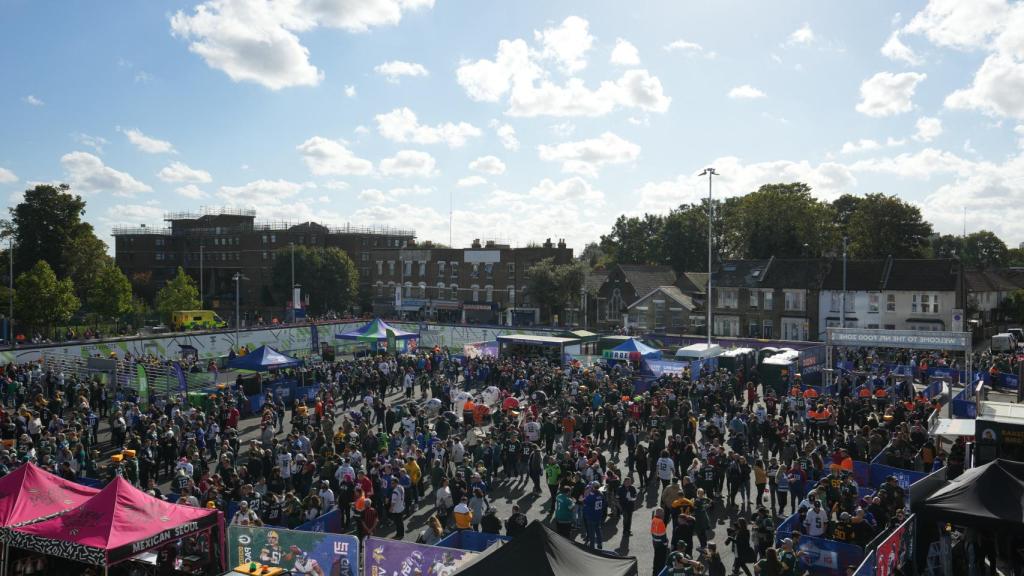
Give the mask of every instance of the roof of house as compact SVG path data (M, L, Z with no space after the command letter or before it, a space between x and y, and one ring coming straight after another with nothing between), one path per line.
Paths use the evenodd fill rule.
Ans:
M828 270L828 260L819 258L773 258L760 283L761 288L790 288L816 290L820 288L823 278Z
M846 291L880 291L882 287L888 259L870 259L868 260L848 260L846 266ZM841 259L836 259L832 264L824 278L821 286L821 290L843 290L843 263Z
M656 294L660 292L685 308L692 311L696 308L692 298L688 295L683 293L679 288L673 285L657 286L652 290L640 297L634 302L628 305L627 308L632 308Z
M732 260L721 262L713 274L713 287L758 287L762 276L771 261L770 260Z
M584 287L588 293L597 293L600 289L602 285L608 278L608 271L603 268L598 268L588 272L585 276L584 283Z
M1018 285L1007 278L1000 271L990 270L967 270L965 273L965 281L968 291L973 293L978 292L1011 292L1018 289Z
M692 294L705 294L707 286L708 273L704 272L686 272L678 276L677 285L682 292Z
M884 290L915 290L922 289L934 291L955 291L958 287L958 261L951 259L894 259L884 285Z
M641 265L619 264L618 266L626 280L630 284L638 295L645 294L660 286L666 286L673 285L676 280L676 275L673 269L668 266L655 266Z

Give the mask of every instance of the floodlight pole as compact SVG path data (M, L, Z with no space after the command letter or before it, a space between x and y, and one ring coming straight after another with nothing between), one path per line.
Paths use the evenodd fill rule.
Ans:
M698 175L703 176L707 175L708 179L708 255L706 309L706 338L707 348L706 353L710 353L712 334L712 308L713 304L712 295L712 264L713 242L713 215L712 192L712 182L713 176L719 175L713 167L708 167Z

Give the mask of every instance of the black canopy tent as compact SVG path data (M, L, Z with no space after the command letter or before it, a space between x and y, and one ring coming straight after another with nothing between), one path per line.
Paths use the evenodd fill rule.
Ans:
M534 521L510 542L490 548L455 573L459 576L519 576L525 574L532 576L578 576L589 575L614 576L638 576L637 561L635 557L622 557L610 552L592 549L567 539L551 530L539 521Z
M968 470L924 500L919 511L922 517L939 522L950 522L957 525L993 529L1011 526L1018 531L1024 522L1024 462L997 459L987 464Z

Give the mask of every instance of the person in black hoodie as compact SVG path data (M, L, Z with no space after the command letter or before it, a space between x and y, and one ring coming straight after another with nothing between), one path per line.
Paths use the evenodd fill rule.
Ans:
M745 519L740 518L729 532L729 536L726 540L726 544L732 544L735 555L732 570L732 576L738 576L741 569L747 576L753 576L747 565L757 560L756 553L750 542L750 532Z

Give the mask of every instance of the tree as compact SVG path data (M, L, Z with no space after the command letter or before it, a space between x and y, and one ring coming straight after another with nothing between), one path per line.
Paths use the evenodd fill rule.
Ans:
M707 270L708 229L706 201L702 204L683 205L672 211L665 217L658 244L662 250L662 261L670 265L677 273L690 272L702 272Z
M132 291L131 284L127 277L112 263L108 262L100 265L92 276L92 282L88 296L91 310L102 317L108 319L117 320L133 311Z
M608 257L603 248L597 242L591 242L586 245L581 253L577 256L577 260L585 264L587 267L593 269L604 265L608 262Z
M174 311L198 309L200 307L199 292L195 281L186 273L182 267L178 267L176 276L167 282L158 292L156 296L155 308L165 322L170 322L171 315Z
M875 258L884 258L890 255L897 258L919 258L923 256L932 232L931 224L923 220L919 209L894 195L875 193L866 195L858 204L855 212L851 215L848 230L851 248L854 257L862 259Z
M833 221L840 237L848 234L848 229L851 218L860 205L862 198L852 194L843 194L831 203L834 219Z
M1005 243L992 232L987 230L982 230L969 234L964 240L963 260L966 266L984 269L1005 267L1010 261L1009 250Z
M107 253L107 245L94 234L92 226L86 223L82 223L68 240L63 253L63 269L65 274L73 280L77 290L76 295L82 300L83 306L87 310L99 313L97 306L101 307L105 304L94 299L93 295L97 294L96 287L99 272L114 265L114 261Z
M319 315L329 312L345 312L358 301L358 272L355 264L344 251L337 247L322 248L303 246L295 246L294 251L295 282L301 286L303 294L308 295L309 302L308 313ZM292 298L291 274L291 248L283 248L278 251L273 267L273 294L282 306Z
M1011 248L1008 250L1006 266L1011 267L1024 267L1024 249L1018 248Z
M663 224L663 217L659 215L645 214L642 218L619 215L610 233L601 237L600 246L613 262L623 264L653 264L660 263L661 250L657 243Z
M792 258L818 256L833 245L836 238L832 208L812 197L810 186L803 183L762 185L757 191L744 195L737 205L737 209L726 215L728 229L735 230L739 236L736 247L744 258L764 259L772 256Z
M68 278L58 280L57 275L46 261L40 260L30 269L17 277L15 298L16 316L21 322L36 328L44 328L59 323L67 322L79 309L81 303L75 295L73 282Z
M579 262L557 265L552 258L545 258L526 270L526 288L530 297L542 308L542 315L546 312L547 318L552 319L554 314L563 312L568 305L578 299L585 280L586 272L585 266Z
M80 237L85 226L91 232L91 226L80 221L87 203L79 196L69 193L70 187L65 184L56 185L41 184L25 192L23 200L10 210L12 217L11 223L16 242L15 259L16 275L33 267L40 260L47 262L58 277L67 276L68 246L72 238Z

